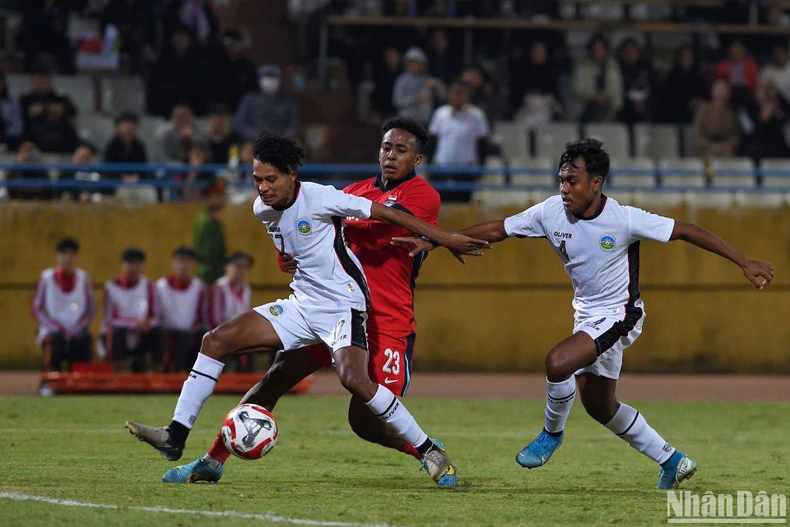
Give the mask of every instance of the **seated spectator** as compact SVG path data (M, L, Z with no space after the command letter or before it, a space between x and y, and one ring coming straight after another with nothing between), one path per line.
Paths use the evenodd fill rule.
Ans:
M171 36L169 40L169 47L152 66L148 76L147 93L147 107L148 113L159 116L166 117L170 116L175 105L183 101L196 111L200 111L204 103L203 98L204 91L209 88L205 73L205 67L198 54L192 47L188 32L183 29L177 29Z
M256 91L258 87L258 80L257 69L254 63L245 56L246 44L241 32L235 29L230 29L225 31L223 39L224 55L220 60L217 69L217 77L220 81L220 98L214 99L223 101L231 113L236 111L242 98L246 93Z
M218 33L219 23L211 1L203 0L174 0L172 8L173 12L177 14L179 24L189 31L191 37L199 46L204 48L214 41Z
M690 46L683 46L676 51L673 67L664 80L660 95L660 100L655 120L666 123L691 124L696 106L707 97L708 91L706 81L699 72L697 66L696 55Z
M429 122L433 113L435 99L443 99L447 96L444 84L437 79L429 75L426 54L419 48L413 47L408 49L404 55L405 70L397 79L394 86L392 100L399 116L411 118L424 125Z
M49 187L8 187L8 197L14 199L51 199L57 196L55 190ZM15 162L21 164L43 164L42 154L39 148L33 143L29 141L25 141L20 145L14 158ZM42 170L14 170L9 172L7 176L7 180L48 180L49 178L47 173L42 165Z
M167 277L160 278L156 283L158 301L161 308L161 319L166 344L165 351L164 368L177 372L190 370L196 359L206 324L207 297L205 284L193 275L197 259L194 249L183 246L176 249L172 257L172 274Z
M621 43L619 51L619 63L623 84L623 95L622 108L617 116L619 121L630 124L640 122L652 121L653 107L656 102L656 94L658 82L658 77L657 73L648 60L644 58L642 48L634 38L627 38Z
M196 274L207 284L211 284L221 276L226 262L226 242L223 228L219 218L220 213L225 209L227 200L227 186L225 180L218 178L214 178L203 188L202 193L205 207L198 215L193 225L192 236L194 249L199 261Z
M395 82L400 75L402 70L401 61L401 54L399 50L392 46L388 46L384 50L382 55L383 61L377 61L374 65L377 69L374 78L374 87L371 97L371 107L382 119L386 119L396 114L396 109L393 103L393 95Z
M254 140L263 129L269 129L289 137L294 137L298 134L299 122L298 108L292 99L281 91L281 71L279 67L271 64L261 66L258 71L258 83L260 90L248 93L243 96L237 109L234 119L234 129L244 140Z
M207 164L209 153L206 147L201 143L194 143L190 148L188 155L188 163L190 170L184 177L184 181L187 185L182 189L182 197L185 201L192 202L199 201L201 193L200 184L209 181L214 177L211 172L203 171L197 169Z
M52 86L52 76L46 72L36 72L31 77L31 91L20 97L20 104L24 126L24 137L29 137L33 127L46 122L49 114L50 106L62 106L64 115L67 120L73 119L77 112L74 105L68 96L56 93Z
M731 104L729 83L725 80L720 79L715 81L711 90L713 100L699 104L696 109L693 123L694 149L696 154L704 159L707 164L712 157L731 157L735 155L740 141L740 128L737 116Z
M189 152L194 143L205 144L205 137L195 128L192 110L188 105L180 103L173 107L169 122L162 125L156 132L156 140L161 143L167 160L171 162L184 163L189 162Z
M103 196L113 195L114 189L112 188L91 189L81 185L68 189L62 189L62 194L70 194L72 198L82 204L101 201ZM86 143L82 143L73 151L71 162L76 165L90 165L96 162L95 156L96 152L93 146ZM99 182L102 178L98 172L89 170L66 171L60 175L60 180L71 180L79 182Z
M480 66L474 66L467 67L463 72L461 78L470 87L470 102L479 108L483 111L488 121L497 120L500 112L501 102L498 98L497 93L497 89L487 72Z
M208 133L208 142L210 162L216 164L228 164L232 157L235 157L234 162L238 165L238 155L241 139L232 129L231 117L227 107L223 104L217 104L210 107L208 111L209 130Z
M75 70L75 52L68 34L69 15L67 2L60 2L52 0L25 0L22 4L22 27L16 38L16 45L24 51L24 61L25 71L31 71L34 65L43 62L55 62L58 66L58 71L63 74L73 74Z
M121 254L121 274L113 280L105 282L104 291L104 316L103 327L106 332L106 344L110 359L117 365L128 357L132 356L131 367L132 372L161 371L164 351L164 343L160 321L159 307L153 284L143 274L146 256L142 250L135 248L128 248ZM146 354L150 354L150 364L146 367L145 360Z
M56 243L56 266L45 270L41 275L32 305L32 313L38 324L37 343L44 353L44 370L49 371L69 371L72 364L79 362L90 362L92 358L92 340L88 327L95 314L95 302L93 296L91 282L86 272L78 268L79 243L74 238L63 238Z
M573 73L572 87L574 95L579 99L582 105L581 122L596 122L613 120L621 108L623 99L622 77L619 69L614 61L608 55L608 43L602 35L596 35L591 38L587 45L587 57L577 65Z
M728 82L732 94L738 89L747 88L753 95L756 91L759 77L759 68L752 58L748 54L746 48L740 40L735 40L729 46L727 58L720 61L714 70L713 77L714 80L722 79Z
M784 133L784 128L788 120L790 105L780 97L777 88L769 82L761 82L758 88L756 103L747 107L747 117L741 120L744 133L744 141L740 151L741 155L752 158L757 165L762 158L781 158L790 155Z
M489 132L488 124L483 111L470 103L470 87L462 80L456 80L449 88L449 103L437 109L432 118L428 130L436 147L433 164L445 167L474 167L483 165L485 157ZM477 177L470 174L447 175L443 174L433 174L430 179L435 182L441 181L467 183L475 182ZM443 201L469 201L471 194L470 190L453 191L440 191Z
M77 147L80 141L74 125L68 116L66 106L61 102L51 102L47 106L44 120L36 120L31 123L26 138L36 144L43 152L52 153L72 153Z
M430 66L430 74L444 83L448 84L460 75L463 68L461 49L451 49L449 39L447 33L444 29L435 29L428 40L427 59Z
M4 144L8 150L16 150L22 139L24 128L20 104L9 92L5 73L0 70L0 144Z
M121 48L122 53L129 56L131 71L136 74L142 72L147 58L154 55L154 47L156 36L156 20L154 16L154 7L150 0L109 0L101 15L101 34L105 33L107 25L111 24L117 27L120 36Z
M770 83L778 90L780 95L785 101L790 102L790 55L786 46L780 45L774 48L771 62L763 68L760 79L761 83Z
M209 316L210 326L214 328L242 314L251 309L251 289L246 280L247 275L254 261L252 256L243 252L233 252L227 259L225 265L225 274L214 283L210 290ZM241 372L254 372L254 355L249 354L233 359L229 369Z
M549 61L547 45L542 41L535 41L530 48L529 56L512 60L510 64L511 78L511 104L513 109L518 111L520 118L524 121L527 128L533 128L552 121L561 108L559 101L559 84L560 72L556 65Z
M119 116L115 121L115 133L105 149L104 158L104 163L147 163L148 161L145 145L138 137L139 127L138 117L133 113L128 112ZM105 175L105 178L119 179L127 183L135 183L143 179L148 179L152 177L151 173L128 172L123 173L113 172Z

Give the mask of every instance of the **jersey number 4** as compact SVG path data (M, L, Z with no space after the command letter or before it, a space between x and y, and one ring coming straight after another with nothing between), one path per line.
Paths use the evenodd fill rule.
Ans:
M284 238L282 234L276 234L275 233L274 238L279 241L279 248L280 252L284 254L286 253L285 248L284 242Z
M559 246L559 251L564 257L566 261L569 261L570 259L567 253L566 248L566 241L562 240Z

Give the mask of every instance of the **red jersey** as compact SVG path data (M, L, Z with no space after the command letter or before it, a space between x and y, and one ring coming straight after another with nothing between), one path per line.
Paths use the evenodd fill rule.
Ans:
M369 285L372 308L366 325L370 331L396 336L405 336L411 333L416 325L413 307L414 286L422 263L427 255L423 253L412 258L406 248L389 244L392 238L412 234L402 228L383 222L372 220L346 219L345 238L350 248L361 262ZM385 187L380 176L349 185L343 192L369 199L374 202L408 213L436 227L441 201L438 192L422 178L414 174L398 184Z

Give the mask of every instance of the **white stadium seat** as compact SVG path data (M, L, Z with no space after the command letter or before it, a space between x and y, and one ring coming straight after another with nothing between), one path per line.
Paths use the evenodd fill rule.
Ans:
M610 175L607 179L609 188L616 189L627 187L632 188L643 188L648 189L657 187L657 181L655 175L655 164L652 159L644 158L612 158Z
M585 137L597 139L603 142L603 146L612 158L623 158L631 156L630 149L630 142L629 133L626 125L619 123L596 123L586 125L584 131Z
M680 145L679 130L677 126L666 124L660 124L638 123L633 127L634 135L634 149L636 157L647 157L655 159L662 158L676 158L680 156Z
M686 192L686 203L693 208L710 208L729 209L735 204L735 196L733 191L709 189L708 190L695 192Z
M484 173L479 181L480 184L495 185L505 185L506 179L503 171L497 170L493 170L490 172ZM486 158L485 165L486 168L499 169L503 169L506 165L504 159L500 157L490 156Z
M114 117L116 117L122 113L129 111L141 116L145 113L146 105L146 92L143 80L139 77L103 77L101 80L101 111Z
M79 113L77 116L76 128L80 138L90 143L97 148L98 158L102 157L107 145L114 135L114 122L112 118L100 114L91 112L93 113Z
M484 207L518 207L525 208L530 202L530 193L524 191L502 190L480 190L472 193L471 200L472 204Z
M555 164L551 159L543 158L524 158L522 159L515 159L510 163L511 168L523 168L530 169L530 173L515 173L511 174L510 179L511 184L516 185L543 186L551 186L557 184L557 168Z
M715 158L711 160L710 165L712 172L711 186L717 188L726 188L751 189L756 186L755 167L753 160L750 158Z
M501 146L503 157L507 160L515 158L522 158L528 156L527 134L522 122L512 122L502 121L496 123L494 127L495 134L498 139Z
M675 207L683 204L685 200L685 192L651 191L635 191L632 195L632 205L647 209L658 208Z
M78 113L95 111L95 91L93 78L89 76L74 76L52 75L52 85L55 92L68 96L76 108ZM31 90L30 80L32 76L28 74L8 74L7 79L9 91L13 96L18 98L30 92Z
M790 158L779 158L775 159L762 159L760 167L763 172L762 177L762 183L763 187L772 187L786 189L790 189Z
M698 188L702 188L706 186L705 166L702 160L697 158L676 158L674 159L663 159L659 160L658 165L662 187ZM679 171L674 174L673 171Z
M161 144L156 138L156 130L168 120L161 117L151 116L142 116L140 119L139 138L145 145L149 162L160 162L164 161L164 152Z
M564 152L566 143L579 139L579 131L577 123L559 122L548 123L533 131L535 142L535 148L534 157L540 158L559 159L560 155Z
M761 208L766 209L781 208L784 204L784 197L783 193L775 192L741 191L734 192L734 201L737 206L745 208Z

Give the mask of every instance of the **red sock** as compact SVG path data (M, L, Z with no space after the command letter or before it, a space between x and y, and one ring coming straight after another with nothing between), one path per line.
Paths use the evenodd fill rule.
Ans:
M403 453L415 457L419 461L423 461L419 453L415 447L411 443L407 443L398 450Z
M220 434L218 434L212 446L209 450L207 454L213 459L217 461L222 464L226 462L230 455L230 453L224 444Z

